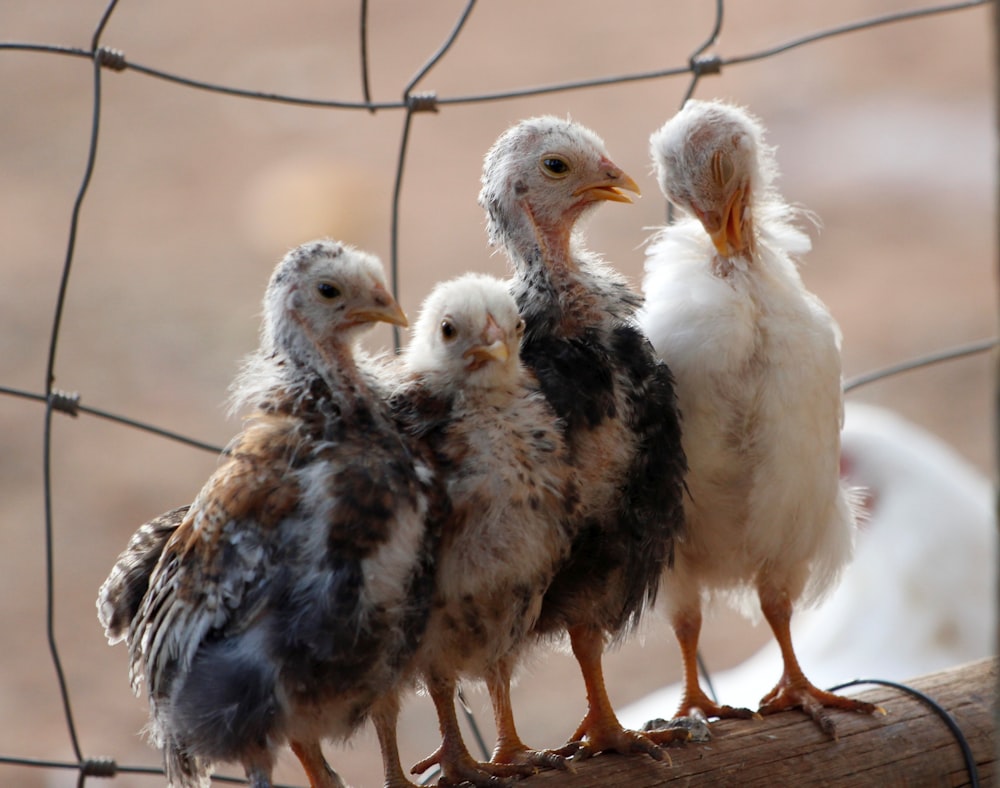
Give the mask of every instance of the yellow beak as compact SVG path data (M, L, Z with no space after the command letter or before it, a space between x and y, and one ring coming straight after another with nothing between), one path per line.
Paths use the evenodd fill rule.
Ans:
M746 210L748 199L748 187L740 187L734 191L726 205L721 218L720 226L709 231L714 245L721 256L729 258L741 255L748 251L752 251L753 234L750 214Z
M346 316L351 320L359 323L366 322L383 322L404 327L408 326L408 320L403 310L389 292L382 285L377 285L372 292L372 304L361 307L350 311Z
M504 363L510 358L510 349L507 343L505 333L496 322L491 314L487 319L487 324L483 331L481 342L465 351L463 358L467 359L470 369L477 369L491 361Z
M640 196L640 189L635 181L609 160L605 159L601 163L602 174L600 178L577 189L573 193L575 197L586 196L588 201L596 201L603 200L627 203L633 203L632 199L621 190L626 190Z
M505 342L500 339L488 345L477 345L467 350L462 356L469 360L471 368L477 368L490 361L497 361L504 364L509 358L510 352Z

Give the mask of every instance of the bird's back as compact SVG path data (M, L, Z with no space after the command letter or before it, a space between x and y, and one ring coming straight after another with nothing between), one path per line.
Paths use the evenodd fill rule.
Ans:
M531 281L513 287L527 326L521 354L527 366L534 371L549 402L566 425L565 431L581 489L581 521L569 559L557 575L547 595L539 627L543 631L567 626L584 610L605 630L617 635L636 620L647 602L655 596L660 571L669 560L672 540L682 525L681 495L684 464L671 372L656 357L633 317L639 300L616 274L582 259L573 300L548 294Z

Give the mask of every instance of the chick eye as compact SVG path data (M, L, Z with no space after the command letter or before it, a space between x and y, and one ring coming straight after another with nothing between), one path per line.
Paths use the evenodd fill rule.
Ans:
M519 319L516 328L516 332L518 336L523 336L525 331L526 327L525 321L523 319Z
M341 293L340 289L328 282L322 282L317 284L317 291L324 299L333 299L339 297Z
M547 174L557 177L562 177L569 173L569 163L561 156L549 154L543 157L541 161L542 166Z
M452 340L457 334L457 329L451 321L446 319L441 321L440 328L442 337L446 340Z

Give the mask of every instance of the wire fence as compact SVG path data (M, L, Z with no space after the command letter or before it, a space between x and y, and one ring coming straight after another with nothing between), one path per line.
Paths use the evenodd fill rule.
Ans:
M394 174L391 198L389 271L394 290L398 290L406 256L401 244L401 219L405 206L403 182L408 167L414 116L423 113L447 114L456 106L510 101L634 83L679 80L685 84L682 101L696 93L703 79L828 39L890 25L903 25L924 19L972 12L976 7L992 4L984 0L918 7L826 27L792 39L733 55L716 52L725 27L727 3L716 0L709 30L678 63L658 69L464 95L442 95L422 87L460 41L476 6L475 0L464 2L442 43L402 87L396 100L374 100L368 1L358 2L356 30L339 30L338 41L353 37L359 54L360 101L254 90L188 77L141 63L141 53L114 50L106 32L121 3L112 0L98 17L87 47L28 42L0 42L0 57L6 59L33 54L74 59L91 74L91 112L84 173L78 185L68 223L68 236L56 291L54 315L51 320L43 387L36 391L0 385L0 394L33 401L44 407L42 469L44 520L41 526L45 565L46 631L50 659L55 671L73 760L45 760L0 753L0 763L34 769L73 771L81 787L91 778L108 778L123 774L160 775L158 768L120 764L114 757L94 756L82 747L64 662L64 649L56 634L55 615L58 604L56 554L61 546L54 528L56 487L52 475L54 445L52 430L57 414L92 416L119 423L206 452L218 453L222 447L148 422L82 404L80 395L57 389L58 350L67 330L63 315L70 289L91 181L101 162L98 143L104 125L102 96L108 72L129 72L189 89L251 101L328 111L402 115L401 135L394 157ZM847 380L846 390L922 366L987 351L997 343L988 337L952 348L932 347L922 356ZM220 776L219 781L240 781ZM254 58L252 48L244 56Z

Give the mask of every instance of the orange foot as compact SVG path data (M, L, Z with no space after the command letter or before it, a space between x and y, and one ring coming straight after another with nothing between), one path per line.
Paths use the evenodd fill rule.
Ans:
M532 767L536 769L553 769L565 771L575 771L571 763L567 758L555 751L549 750L534 750L521 743L503 746L498 744L491 759L490 764L512 765Z
M816 687L804 677L793 680L784 675L776 686L762 698L759 710L759 714L771 714L789 709L800 708L830 737L838 739L834 719L825 710L829 708L867 714L886 714L884 709L874 704L842 696L822 690Z
M676 714L676 718L690 717L708 719L715 718L738 719L752 719L760 716L750 709L721 705L709 698L699 685L686 691Z
M570 741L563 747L555 751L559 755L577 760L588 758L602 752L615 752L621 754L645 753L656 760L670 762L670 756L659 745L677 741L689 741L691 732L681 729L665 729L642 733L624 728L613 715L609 716L588 714L581 723Z
M447 753L443 745L429 756L411 767L411 774L419 774L436 765L440 766L442 773L439 785L443 786L458 785L464 782L470 783L478 788L501 788L512 785L516 777L530 776L538 771L537 765L528 764L486 763L479 762L466 752L462 753Z

